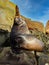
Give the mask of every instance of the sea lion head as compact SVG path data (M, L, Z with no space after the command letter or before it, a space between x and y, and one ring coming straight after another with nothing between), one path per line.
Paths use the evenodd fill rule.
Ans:
M15 16L14 23L15 24L19 26L25 25L26 23L22 18L17 16L16 18Z
M25 23L25 22L22 18L19 11L19 7L17 5L15 9L16 11L14 20L14 24L15 24L19 26L20 24L20 26L27 23Z

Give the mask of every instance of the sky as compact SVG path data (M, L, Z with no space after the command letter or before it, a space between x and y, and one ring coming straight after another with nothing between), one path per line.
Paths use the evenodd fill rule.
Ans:
M9 0L11 1L17 5L18 5L20 12L20 14L26 17L31 19L32 20L42 22L45 26L46 24L49 19L49 0Z

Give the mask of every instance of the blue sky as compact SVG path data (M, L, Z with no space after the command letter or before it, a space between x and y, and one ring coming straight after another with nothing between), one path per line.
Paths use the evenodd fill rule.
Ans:
M49 19L49 0L10 0L14 3L17 4L20 10L20 13L24 16L32 19L33 20L43 22L45 26L46 23Z

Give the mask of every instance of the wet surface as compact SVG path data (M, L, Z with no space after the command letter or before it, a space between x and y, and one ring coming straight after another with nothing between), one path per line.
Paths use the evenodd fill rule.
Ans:
M4 48L0 54L1 55L0 58L0 65L37 65L36 59L34 55L32 55L34 54L27 51L26 52L24 51L23 53L17 54L11 52L10 48Z

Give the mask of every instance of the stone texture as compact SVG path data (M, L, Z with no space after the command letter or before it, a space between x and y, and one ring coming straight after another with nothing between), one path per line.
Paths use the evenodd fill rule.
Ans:
M15 14L15 5L9 1L7 0L0 0L0 29L7 30L10 32L12 27Z
M49 19L46 25L46 33L48 33L49 35Z

